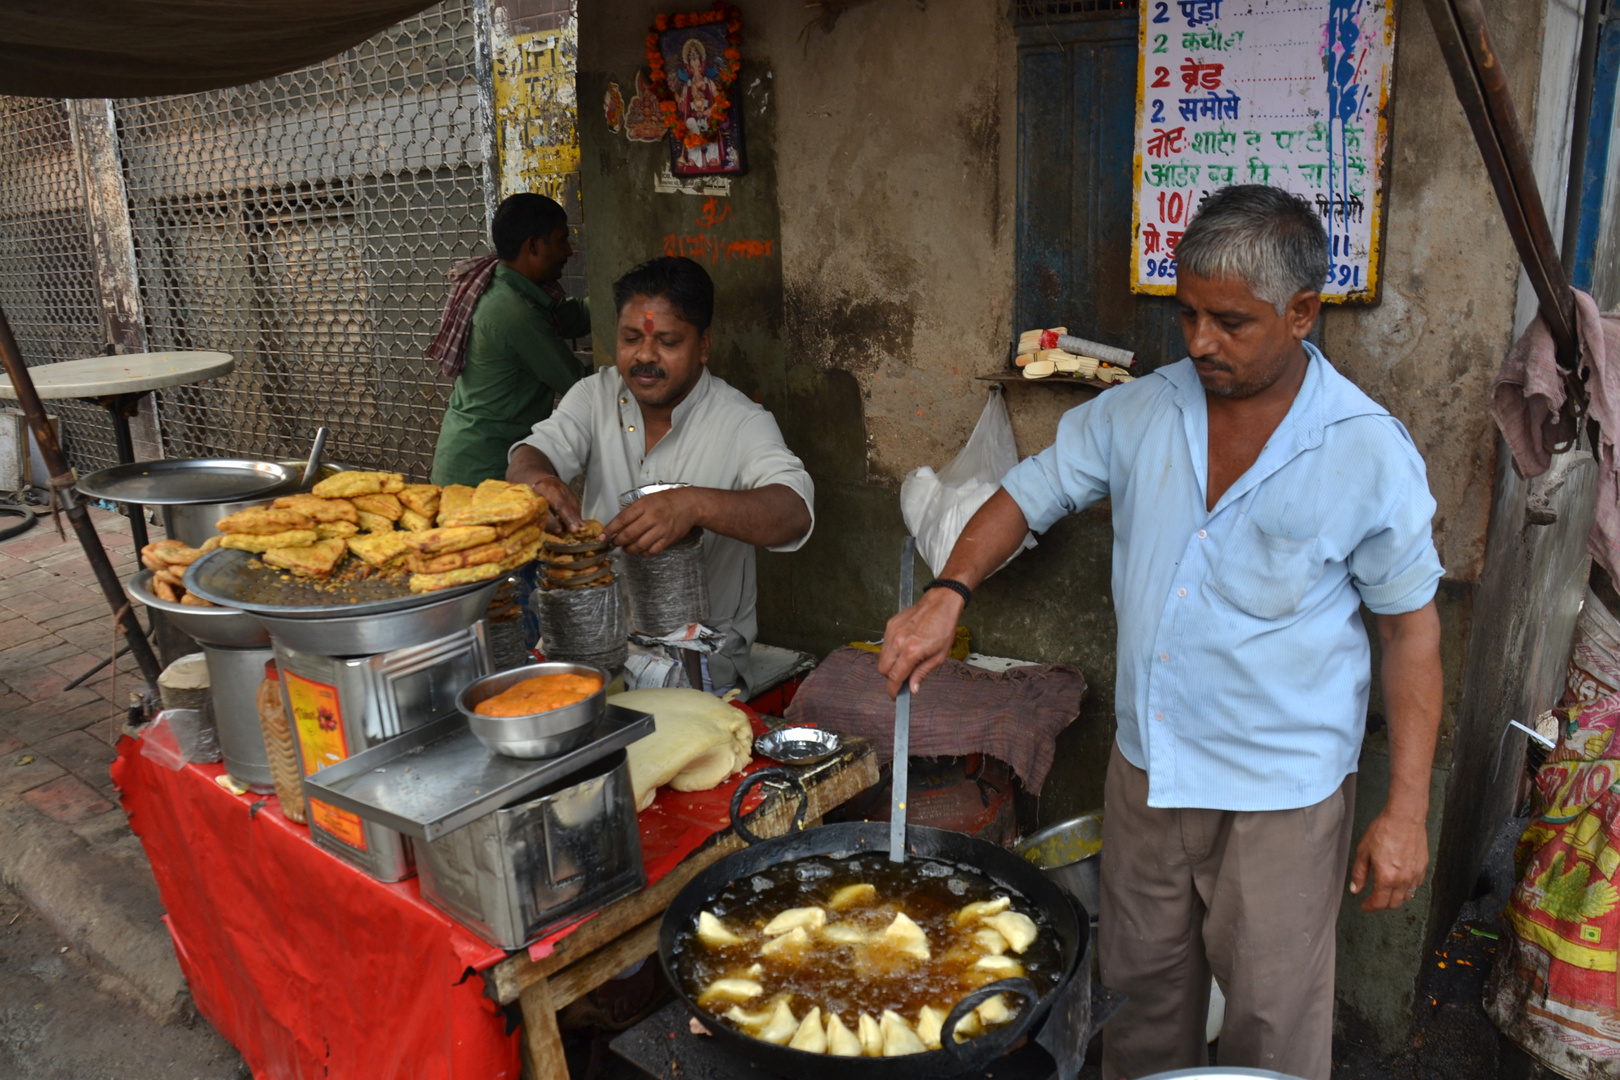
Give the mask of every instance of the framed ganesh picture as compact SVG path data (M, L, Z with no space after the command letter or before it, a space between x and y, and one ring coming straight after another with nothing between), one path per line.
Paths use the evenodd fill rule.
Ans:
M739 175L746 169L741 112L731 97L740 62L741 18L735 6L721 2L706 11L657 16L646 42L651 81L668 134L672 172L677 175Z

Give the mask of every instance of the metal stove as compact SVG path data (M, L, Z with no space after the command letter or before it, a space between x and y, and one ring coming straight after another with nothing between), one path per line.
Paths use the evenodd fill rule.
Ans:
M456 697L464 686L491 671L485 622L480 622L426 643L372 655L334 656L292 648L271 629L288 714L296 731L302 766L306 777L372 747L456 713ZM314 842L383 881L401 881L416 872L409 840L397 831L313 797L309 801L309 825Z

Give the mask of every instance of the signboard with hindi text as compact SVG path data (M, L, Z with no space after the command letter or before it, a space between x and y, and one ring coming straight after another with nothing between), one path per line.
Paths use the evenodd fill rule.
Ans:
M1331 271L1321 293L1326 301L1372 301L1377 295L1382 184L1394 27L1391 0L1142 0L1139 47L1132 283L1133 291L1165 295L1175 292L1177 243L1203 199L1228 184L1273 184L1303 197L1320 215L1331 245Z

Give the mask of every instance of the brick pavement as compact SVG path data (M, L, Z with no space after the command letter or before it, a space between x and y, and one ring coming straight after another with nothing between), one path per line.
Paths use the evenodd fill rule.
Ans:
M106 667L72 691L65 686L115 650L112 616L71 529L60 540L46 516L29 532L0 544L0 804L15 809L19 801L99 846L129 836L108 772L131 692L141 685L133 657L120 658L115 672ZM128 519L112 512L91 509L91 515L115 568L125 579L140 569L130 542Z

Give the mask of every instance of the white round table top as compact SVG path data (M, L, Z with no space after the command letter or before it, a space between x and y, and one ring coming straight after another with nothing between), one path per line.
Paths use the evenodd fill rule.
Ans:
M103 397L118 394L139 393L196 382L232 372L235 360L230 354L204 351L175 351L170 352L104 356L40 365L28 369L39 397L44 400ZM0 398L17 399L15 389L7 377L0 373Z

